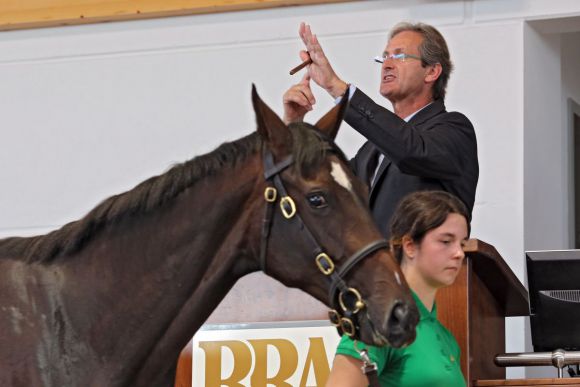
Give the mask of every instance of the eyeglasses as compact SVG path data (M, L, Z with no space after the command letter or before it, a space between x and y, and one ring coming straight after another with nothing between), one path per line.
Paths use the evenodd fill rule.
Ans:
M383 53L383 55L374 57L374 61L378 63L384 63L384 61L389 59L400 62L404 62L409 58L411 59L422 60L421 57L414 55L402 53L390 54Z

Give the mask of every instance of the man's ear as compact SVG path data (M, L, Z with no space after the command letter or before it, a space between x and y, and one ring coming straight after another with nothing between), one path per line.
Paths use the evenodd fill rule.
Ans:
M252 101L256 116L257 126L257 130L261 137L273 154L276 159L280 159L286 156L291 152L292 142L291 134L289 129L279 117L262 101L257 92L254 84L252 84Z
M435 63L437 64L429 65L426 67L425 80L426 83L434 83L440 76L442 72L442 67L440 63Z
M349 89L347 88L346 92L342 97L340 103L333 108L320 119L315 125L316 129L317 128L328 137L334 141L341 123L346 112L347 107L349 102Z

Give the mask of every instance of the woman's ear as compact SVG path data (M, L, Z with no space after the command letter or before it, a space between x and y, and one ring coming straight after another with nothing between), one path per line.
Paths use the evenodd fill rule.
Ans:
M402 245L403 255L404 255L403 259L406 258L410 260L414 259L416 253L417 247L415 243L411 237L407 235L405 235L402 239Z

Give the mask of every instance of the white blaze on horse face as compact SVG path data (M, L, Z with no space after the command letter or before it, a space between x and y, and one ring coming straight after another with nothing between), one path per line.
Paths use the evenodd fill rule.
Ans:
M22 333L21 323L22 323L26 322L25 318L21 312L17 307L11 306L9 308L12 320L13 330L17 335L21 335ZM2 306L2 310L4 311L7 309L3 307Z
M396 271L395 274L394 272L395 278L399 286L402 286L402 283L399 275Z
M335 181L346 189L352 192L352 184L343 168L338 162L332 161L331 164L332 168L331 170L331 174Z

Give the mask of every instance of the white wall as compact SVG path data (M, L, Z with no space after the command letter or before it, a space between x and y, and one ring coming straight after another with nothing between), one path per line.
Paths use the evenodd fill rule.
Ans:
M574 197L575 193L574 182L574 126L574 116L580 116L580 32L573 32L571 33L563 33L561 42L562 52L562 100L561 104L563 111L562 115L564 118L564 130L566 134L566 141L568 145L566 148L568 171L567 177L568 189L568 237L568 248L575 248L575 210Z
M559 34L542 34L532 27L526 27L525 34L524 85L525 89L524 102L524 146L525 176L524 180L525 236L525 248L530 250L564 248L567 244L567 224L562 221L563 207L567 192L561 189L565 185L562 158L564 143L563 122L561 102L561 39Z
M562 129L561 99L561 40L559 34L544 34L531 26L525 26L524 93L524 222L525 226L524 243L525 250L542 250L567 248L568 238L568 216L564 217L568 191L564 189L567 177L563 164L564 133ZM553 367L529 367L526 373L528 377L554 377ZM526 351L533 351L531 340L529 321L526 321Z
M580 56L580 32L564 33L563 35L561 44L562 50L562 81L564 100L563 105L566 99L571 98L580 104L580 78L579 74Z
M573 233L573 201L572 158L573 145L568 121L569 107L568 98L577 99L580 94L580 84L578 80L580 73L580 44L578 32L569 32L575 24L576 30L580 30L580 18L569 18L563 23L557 23L553 20L532 21L524 28L524 150L524 240L524 250L568 249L574 247ZM553 367L530 367L527 371L527 377L554 377L556 373ZM526 350L532 350L529 322L526 326Z
M299 76L289 77L286 72L298 62L297 53L301 46L296 34L300 20L311 23L339 74L380 101L377 91L379 68L370 59L383 50L388 29L399 20L419 20L436 25L447 38L456 67L450 83L447 102L448 109L464 112L474 123L478 138L481 173L474 213L473 236L495 245L519 278L524 282L524 249L532 245L547 249L564 242L557 236L564 229L563 208L556 215L534 205L544 203L540 195L531 201L528 189L537 171L527 155L539 147L529 137L548 125L563 128L561 83L556 74L570 74L549 58L560 53L559 48L577 47L577 35L561 41L527 27L526 21L562 18L574 29L576 16L580 15L580 2L573 0L527 0L517 1L491 0L383 0L265 10L84 26L5 32L0 35L0 235L26 235L50 230L82 216L102 199L128 189L149 176L164 172L170 165L208 151L224 141L236 139L254 130L254 119L250 101L251 82L255 82L261 95L270 106L281 113L281 95ZM507 326L507 351L524 351L523 319L510 319ZM363 139L344 125L337 142L352 156ZM307 120L313 122L333 105L330 98L316 89L318 106ZM555 160L552 168L540 162L553 188L566 181ZM547 95L530 80L537 76L541 80L548 75L550 85ZM566 144L560 131L548 146L555 151ZM541 230L552 232L554 244L538 243ZM529 218L547 215L550 223L533 222ZM578 59L576 53L564 62L573 69ZM508 376L523 376L522 369L509 369ZM575 82L568 93L578 96L580 87ZM551 198L560 197L556 189L547 191ZM545 113L559 108L554 116Z

